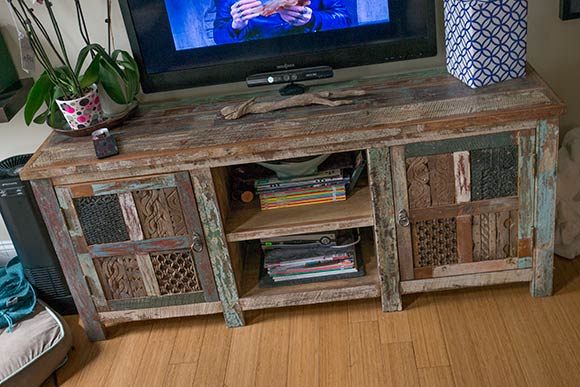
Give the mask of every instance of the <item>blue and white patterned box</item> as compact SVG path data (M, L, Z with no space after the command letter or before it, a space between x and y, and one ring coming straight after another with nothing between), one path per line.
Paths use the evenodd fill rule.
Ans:
M444 0L444 6L447 59L447 68L449 72L472 88L476 88L510 79L525 76L526 62L527 12L528 8L528 0Z

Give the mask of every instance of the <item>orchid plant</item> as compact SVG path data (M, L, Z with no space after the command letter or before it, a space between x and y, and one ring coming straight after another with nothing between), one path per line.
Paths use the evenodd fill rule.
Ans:
M107 0L108 50L90 40L80 0L74 0L79 30L86 45L79 51L74 66L69 56L51 0L33 0L32 6L28 6L25 0L6 0L19 24L23 27L35 56L44 70L29 92L25 110L25 120L28 126L33 121L37 123L47 122L50 126L61 127L63 119L55 100L70 100L82 97L93 84L100 83L112 100L119 104L129 104L134 100L139 90L139 74L136 62L128 52L121 50L111 51L112 32L110 25L111 0ZM34 7L44 6L48 14L55 39L35 14ZM43 112L37 115L43 104L47 106ZM49 54L56 58L54 62ZM90 57L90 63L85 64Z

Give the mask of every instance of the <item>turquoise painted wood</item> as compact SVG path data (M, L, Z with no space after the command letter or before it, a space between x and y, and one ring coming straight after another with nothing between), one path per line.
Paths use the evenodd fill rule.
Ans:
M402 303L400 291L400 275L396 233L391 165L389 147L368 149L367 157L369 166L369 181L374 211L374 224L376 253L381 286L381 298L383 311L402 311Z
M518 198L519 202L518 223L518 256L522 257L531 255L533 250L533 229L535 201L535 164L536 158L535 137L534 132L521 132L519 138L518 162L519 166L519 181Z
M514 133L510 132L498 133L500 134L466 137L452 139L441 141L423 142L408 144L405 148L405 158L450 153L458 151L466 151L502 147L515 144Z
M88 337L91 341L104 340L106 336L104 327L100 320L83 272L79 263L67 226L54 190L49 180L35 180L30 183L39 206L42 210L42 215L50 237L54 245L62 269L73 297Z
M200 216L205 233L207 247L212 265L215 280L222 303L224 316L228 327L239 327L245 325L243 313L239 302L239 298L236 281L227 244L214 185L210 169L205 168L191 173L191 179L193 183Z
M97 183L91 185L94 195L103 195L124 193L142 190L149 190L169 188L176 186L175 175L171 174L163 175L133 182L129 180L104 183Z
M554 239L555 217L556 185L556 173L559 129L557 123L545 121L540 121L536 131L537 151L536 173L535 212L535 234L534 263L534 273L531 285L531 294L536 297L550 296L553 291Z

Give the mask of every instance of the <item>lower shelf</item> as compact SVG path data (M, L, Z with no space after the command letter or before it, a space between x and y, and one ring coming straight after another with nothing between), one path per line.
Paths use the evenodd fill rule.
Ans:
M248 310L303 305L355 299L374 298L380 296L380 285L376 257L374 253L374 244L371 238L363 233L361 249L366 272L365 276L354 278L344 279L270 288L260 288L258 284L260 265L260 252L249 248L246 258L241 284L240 301L243 310Z

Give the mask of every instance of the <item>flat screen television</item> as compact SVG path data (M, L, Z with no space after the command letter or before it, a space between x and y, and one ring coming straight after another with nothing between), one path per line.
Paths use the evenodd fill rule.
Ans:
M240 81L253 74L318 66L329 66L339 68L432 56L436 55L435 0L193 0L119 0L134 55L140 67L144 93Z

